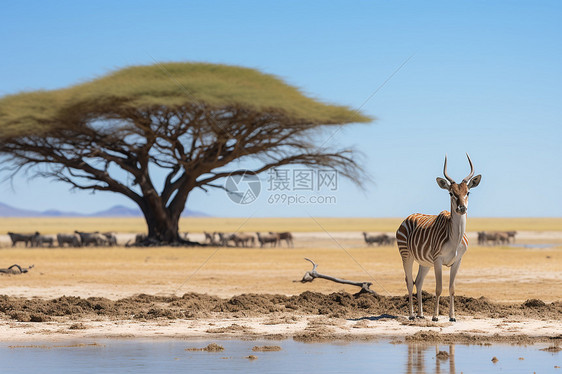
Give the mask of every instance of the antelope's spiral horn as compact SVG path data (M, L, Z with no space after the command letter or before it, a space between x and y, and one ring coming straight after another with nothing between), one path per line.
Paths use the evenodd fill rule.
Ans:
M473 164L467 152L466 156L467 154L468 161L470 165L471 169L470 174L465 178L463 180L464 183L468 183L473 176L474 174L474 169Z
M446 179L451 183L455 183L453 179L452 178L448 176L447 171L447 156L445 156L444 166L443 173Z

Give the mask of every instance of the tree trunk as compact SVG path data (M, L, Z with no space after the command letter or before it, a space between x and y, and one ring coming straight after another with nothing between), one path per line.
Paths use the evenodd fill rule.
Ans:
M176 243L181 241L179 234L179 217L176 219L167 215L164 217L158 217L150 211L145 216L148 229L148 237L150 240L159 242L163 244L167 244Z
M164 245L181 243L184 244L190 244L183 239L179 236L179 220L184 209L190 189L177 193L172 203L167 206L162 199L151 186L144 186L144 192L142 201L139 205L144 215L147 224L148 232L147 242Z

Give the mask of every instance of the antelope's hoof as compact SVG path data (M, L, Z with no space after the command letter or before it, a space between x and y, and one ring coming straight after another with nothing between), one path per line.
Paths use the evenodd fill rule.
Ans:
M415 320L416 317L414 316L409 316L409 320Z
M454 318L450 318L449 321L452 322L456 322L456 319Z
M433 322L437 322L438 320L438 318L437 317L433 317L432 320Z
M421 315L419 315L415 318L421 319L425 319L425 316Z

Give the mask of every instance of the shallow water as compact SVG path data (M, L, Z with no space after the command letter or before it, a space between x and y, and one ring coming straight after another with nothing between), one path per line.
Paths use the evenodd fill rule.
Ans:
M562 373L556 366L562 366L562 353L553 353L541 351L548 344L539 344L525 347L496 344L489 346L402 344L392 344L386 341L312 344L285 340L281 341L197 340L98 340L57 343L42 342L24 343L0 343L0 360L3 372L28 373L155 373L164 372L219 373L229 372L260 373L397 373ZM226 348L222 352L186 351L185 348L203 348L213 341ZM267 352L253 352L252 347L277 345L281 347L281 351ZM435 357L438 350L447 352L450 357L442 360ZM494 356L499 360L495 364L491 361ZM251 355L257 356L255 360L247 359Z

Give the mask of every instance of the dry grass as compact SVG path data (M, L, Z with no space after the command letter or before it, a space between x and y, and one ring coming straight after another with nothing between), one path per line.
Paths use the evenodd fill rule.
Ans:
M312 266L302 259L309 256L319 264L318 272L352 280L373 281L373 289L385 295L405 295L404 275L396 247L365 247L360 231L378 232L395 230L402 219L337 219L333 218L309 219L263 218L246 220L238 218L182 218L181 229L193 233L205 231L292 231L296 233L296 248L239 249L231 248L116 248L44 249L16 247L0 248L0 267L7 267L15 263L23 266L36 265L28 274L1 276L4 293L11 295L50 297L65 295L88 296L102 296L114 299L139 293L180 295L190 291L226 296L250 292L296 294L309 290L327 293L342 290L355 293L355 288L320 280L305 284L295 283ZM496 247L479 247L472 244L464 258L457 280L457 294L476 297L484 296L497 301L523 301L533 297L547 301L561 300L559 286L562 279L562 236L557 233L562 227L561 219L487 219L471 218L469 230L520 230L529 232L556 231L528 237L527 243L549 243L559 246L549 249L536 249ZM0 218L0 234L10 231L40 231L46 234L72 231L76 229L87 231L145 232L143 219L73 218ZM425 284L426 291L434 293L434 279L431 271ZM444 285L448 284L448 271L445 271ZM526 242L518 238L518 243Z
M43 249L7 248L0 250L0 268L16 263L25 266L35 264L35 268L23 275L1 276L4 293L11 295L53 297L64 295L89 296L102 296L114 299L139 293L167 295L195 292L224 296L246 293L297 294L307 290L329 293L342 290L355 293L356 288L319 280L307 284L296 283L312 266L302 258L309 257L317 262L321 273L349 279L373 282L373 289L385 295L405 295L404 274L396 247L365 247L360 238L337 239L326 238L301 239L293 249L281 248L266 249L250 248L129 248ZM549 301L560 300L559 286L562 279L562 251L560 247L540 250L534 249L472 246L464 258L456 283L457 294L476 297L485 296L496 301L512 301L520 302L533 298ZM431 271L423 288L433 294L435 285ZM444 270L444 295L447 295L448 271Z
M185 232L200 233L204 231L222 231L227 232L244 231L248 232L263 231L320 232L391 232L396 230L404 218L257 218L182 218L180 222L180 231ZM0 218L0 235L9 231L18 232L31 232L38 231L45 234L55 234L61 232L71 232L75 230L86 231L109 231L127 233L133 233L146 232L146 224L142 218ZM469 218L467 231L515 230L520 231L562 231L562 218Z

